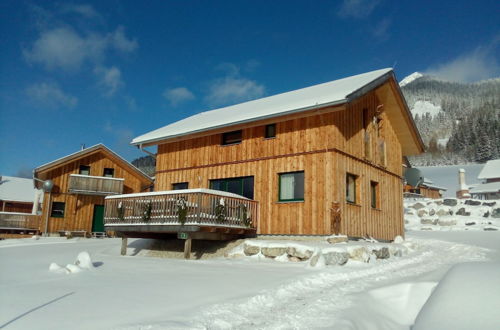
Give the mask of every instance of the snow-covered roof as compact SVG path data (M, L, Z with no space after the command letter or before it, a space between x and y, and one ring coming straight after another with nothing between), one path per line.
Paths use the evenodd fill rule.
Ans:
M479 193L483 193L500 192L500 182L493 182L489 183L479 184L474 187L470 189L470 193L474 194Z
M34 201L35 193L38 190L34 188L33 183L31 179L7 176L1 176L0 183L0 200L20 202L28 202L32 203Z
M500 178L500 159L495 159L497 160L491 160L486 163L483 168L478 177L478 179L485 179Z
M133 139L131 144L136 145L144 144L224 127L256 121L309 110L319 108L346 103L354 96L369 85L376 85L385 82L393 73L391 68L385 68L301 89L259 99L214 110L203 112L197 114L142 135Z
M439 190L446 191L447 189L447 188L435 185L431 179L424 177L424 182L420 185L422 186Z
M95 151L99 149L102 149L108 152L128 166L131 169L150 181L153 181L153 179L141 170L136 167L119 155L101 143L95 145L90 147L68 155L45 164L38 167L34 169L35 178L37 173L61 164L71 160L79 158L85 155Z
M421 77L424 75L418 72L414 72L403 79L399 82L400 87L402 87L408 84Z

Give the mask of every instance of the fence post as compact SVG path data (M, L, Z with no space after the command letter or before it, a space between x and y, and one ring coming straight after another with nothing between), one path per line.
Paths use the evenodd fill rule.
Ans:
M124 236L122 238L121 250L121 254L122 256L126 255L127 249L127 238L128 237Z

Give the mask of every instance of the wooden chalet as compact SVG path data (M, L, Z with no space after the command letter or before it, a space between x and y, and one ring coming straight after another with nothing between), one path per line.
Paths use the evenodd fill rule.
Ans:
M93 233L103 235L105 231L103 220L104 212L104 200L105 196L128 193L137 193L151 190L153 179L102 144L98 144L36 168L34 172L34 183L40 189L45 181L50 180L54 183L51 192L45 192L41 218L40 228L42 232L63 234L68 233L86 235Z
M438 199L443 197L443 192L447 190L447 188L441 187L434 184L433 181L425 177L423 182L416 187L407 184L404 186L404 190L405 196Z
M155 192L148 195L113 196L107 199L105 222L109 228L130 236L143 232L185 232L187 222L194 227L191 231L223 232L248 233L244 228L253 229L257 234L286 235L327 235L338 233L356 237L371 236L378 239L391 240L398 235L404 235L403 220L403 205L402 156L423 153L424 146L394 75L392 69L382 69L286 93L197 114L135 138L131 143L141 148L157 145ZM213 190L236 193L240 198L219 196ZM191 206L178 208L179 203ZM180 221L181 210L185 220Z

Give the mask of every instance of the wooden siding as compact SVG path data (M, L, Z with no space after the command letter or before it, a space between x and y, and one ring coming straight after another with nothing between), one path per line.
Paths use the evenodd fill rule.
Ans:
M60 166L43 172L41 176L44 180L51 179L54 183L54 187L51 194L49 203L49 194L45 192L41 225L40 231L44 232L47 213L49 221L48 232L69 231L75 231L82 230L90 232L92 228L93 213L95 205L104 205L104 196L99 196L69 193L69 188L70 174L79 174L79 169L80 165L86 165L90 166L90 176L102 176L105 168L114 168L114 178L124 178L123 193L129 193L140 192L146 190L150 183L120 162L113 159L103 152L98 150L98 151L76 160L68 162ZM50 217L52 202L65 202L65 211L64 218Z
M354 236L370 235L382 239L392 239L397 235L403 235L401 164L402 155L401 146L385 112L380 115L381 123L379 132L372 120L365 131L370 137L371 154L369 159L365 159L365 132L363 128L363 109L367 109L369 119L373 118L378 106L382 104L374 91L345 106L325 108L318 114L301 118L284 116L276 120L277 138L264 139L264 125L243 128L243 141L237 145L221 146L221 134L162 144L158 146L156 183L155 191L169 190L174 182L189 182L189 188L207 188L211 179L217 179L246 176L254 176L254 199L260 202L260 210L258 234L297 234L326 235L332 233L330 210L332 202L340 200L342 209L342 233ZM305 200L301 202L278 202L278 173L305 171ZM357 175L358 197L357 206L345 203L345 177L347 172ZM370 205L370 181L379 182L380 209L372 209ZM381 149L385 152L385 167L381 162ZM385 141L384 149L378 146Z
M12 201L0 201L1 206L0 211L5 212L13 212L28 213L32 213L33 203L18 202Z

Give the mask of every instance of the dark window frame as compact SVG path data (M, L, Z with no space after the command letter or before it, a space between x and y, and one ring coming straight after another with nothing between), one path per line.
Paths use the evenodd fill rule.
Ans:
M272 124L265 125L264 132L264 138L267 139L271 139L276 138L276 123Z
M233 192L235 193L253 200L255 192L255 176L244 176L242 177L235 177L215 179L209 179L209 189L229 192L228 190L229 184L239 181L240 187L241 188L239 192ZM245 191L245 184L251 184L251 191ZM219 184L223 185L225 189L216 189L215 185Z
M278 202L301 202L305 201L305 171L301 170L303 171L298 171L288 172L278 173ZM281 198L282 186L282 177L285 175L295 174L299 174L301 173L302 175L302 197L297 197L295 194L295 189L294 192L294 197L290 199L283 199Z
M379 183L375 181L371 180L370 183L370 203L372 208L375 209L379 209Z
M172 186L172 190L176 190L189 189L189 182L176 182L178 183L173 183ZM185 185L185 189L184 187L178 187L182 185Z
M346 173L346 202L352 204L357 204L358 201L357 190L358 176L354 174L350 173ZM349 191L350 187L349 183L349 178L352 178L353 180L353 194L354 198L353 200L349 199Z
M80 165L79 168L79 175L86 175L90 176L90 173L91 169L90 165ZM88 171L88 174L82 174L83 171Z
M51 207L50 217L57 218L64 218L65 214L65 202L53 201ZM58 213L54 213L55 210Z
M233 131L227 132L221 134L221 145L225 146L226 145L232 145L239 144L242 142L243 138L243 134L242 130L237 130Z
M103 171L103 177L109 177L114 178L114 174L115 170L114 168L104 168ZM109 171L110 169L111 173L111 176L106 175L106 173L107 169Z

